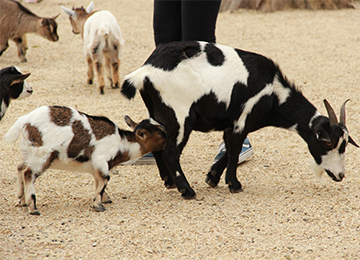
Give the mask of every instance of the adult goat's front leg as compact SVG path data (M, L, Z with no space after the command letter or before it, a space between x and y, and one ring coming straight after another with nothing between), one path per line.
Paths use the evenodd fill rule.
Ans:
M167 189L171 189L176 188L175 182L170 174L169 170L164 161L163 156L163 151L160 151L156 152L152 152L155 158L159 171L161 179L164 181L164 184Z
M195 197L196 195L195 191L191 188L181 168L179 161L179 156L180 156L177 150L175 149L165 149L163 152L163 157L165 164L169 170L170 174L174 181L177 188L182 195L183 198L187 199L191 199Z

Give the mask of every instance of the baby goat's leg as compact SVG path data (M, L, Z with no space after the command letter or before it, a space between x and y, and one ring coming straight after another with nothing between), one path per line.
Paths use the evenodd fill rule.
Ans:
M119 88L119 69L120 65L119 52L119 46L118 44L114 44L114 48L111 53L112 61L111 59L112 73L112 78L113 84L114 82L113 88Z
M32 170L29 167L24 171L23 176L24 181L25 201L26 203L29 207L29 211L31 215L40 215L40 213L37 209L36 204L36 198L34 186L34 183L36 179L36 174L34 174Z
M15 38L13 39L15 42L17 46L18 52L18 57L19 57L21 62L26 62L27 60L25 56L26 54L26 50L28 49L27 44L27 40L25 35L21 36L23 37Z
M24 193L24 178L23 171L25 168L25 164L23 163L18 166L18 174L17 185L18 193L17 193L19 200L19 206L26 206L25 198Z
M113 82L113 78L111 68L111 58L109 53L106 53L105 62L106 71L108 79L109 79L111 88L113 88L114 87Z
M93 84L94 73L93 66L93 62L92 58L90 54L87 54L86 57L87 62L88 66L87 77L88 75L87 82L87 83L91 85L92 84Z
M109 173L105 174L100 171L101 170L96 170L95 175L94 173L95 185L95 193L94 204L93 206L96 211L101 212L105 211L106 210L104 206L102 205L102 201L105 200L108 202L109 198L110 199L106 192L105 193L105 189L110 178L110 177Z
M104 66L102 62L100 61L96 61L95 64L96 69L97 73L98 81L98 85L100 94L104 94L105 81L104 78Z
M4 51L9 47L8 40L7 38L2 38L4 39L0 39L0 57Z

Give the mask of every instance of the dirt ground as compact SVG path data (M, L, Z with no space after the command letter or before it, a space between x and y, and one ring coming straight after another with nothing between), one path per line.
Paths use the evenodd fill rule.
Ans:
M24 72L32 72L27 82L34 87L34 94L25 100L13 101L0 124L0 259L43 259L47 258L70 259L319 259L360 259L360 201L359 150L352 145L347 148L346 178L338 184L325 175L320 181L315 179L308 165L312 158L304 141L296 134L282 129L266 128L251 134L250 138L255 154L237 169L245 192L231 195L223 179L215 189L208 186L204 180L222 138L221 132L205 133L194 132L181 157L182 168L198 196L193 200L183 200L176 189L166 190L155 165L133 166L119 166L111 177L107 190L114 203L105 205L107 209L103 214L91 210L94 185L91 175L63 171L49 170L35 182L37 203L41 216L30 216L26 208L16 207L16 169L21 159L18 144L5 144L1 137L17 118L43 105L67 105L89 114L107 116L122 128L127 128L122 118L126 114L138 121L147 117L147 111L139 95L131 102L107 85L104 95L99 95L97 88L86 84L86 64L83 53L81 36L72 34L67 16L61 11L60 4L69 7L89 4L74 0L45 0L38 4L25 4L35 13L41 16L52 16L61 13L57 20L60 40L54 44L36 35L28 35L27 63L19 63L14 42L0 58L0 68L16 64ZM323 99L327 98L337 112L345 99L352 98L347 105L347 126L354 140L360 143L360 5L356 3L357 9L334 11L286 11L271 13L259 13L247 10L219 14L216 34L218 43L260 53L279 63L284 73L300 87L307 98L325 115ZM152 0L125 0L117 1L95 1L95 9L108 9L116 16L126 41L120 71L121 78L141 66L154 47L152 29Z

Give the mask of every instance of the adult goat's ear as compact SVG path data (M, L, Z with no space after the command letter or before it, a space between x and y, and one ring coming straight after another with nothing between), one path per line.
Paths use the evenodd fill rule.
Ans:
M128 126L133 130L135 130L135 129L138 124L132 120L129 116L125 115L124 118L125 121Z
M349 143L353 145L358 148L359 148L359 145L355 143L355 142L349 135Z

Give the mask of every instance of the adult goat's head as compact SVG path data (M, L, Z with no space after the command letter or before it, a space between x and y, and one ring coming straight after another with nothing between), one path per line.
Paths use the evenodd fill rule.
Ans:
M340 115L340 120L339 122L334 111L326 99L324 103L328 113L329 117L319 116L314 119L311 126L315 137L308 143L309 149L316 162L312 164L312 168L316 176L320 177L324 171L335 181L341 181L345 176L345 150L348 143L353 145L359 147L350 136L345 124L346 119L345 110L345 105L349 99L342 104Z

